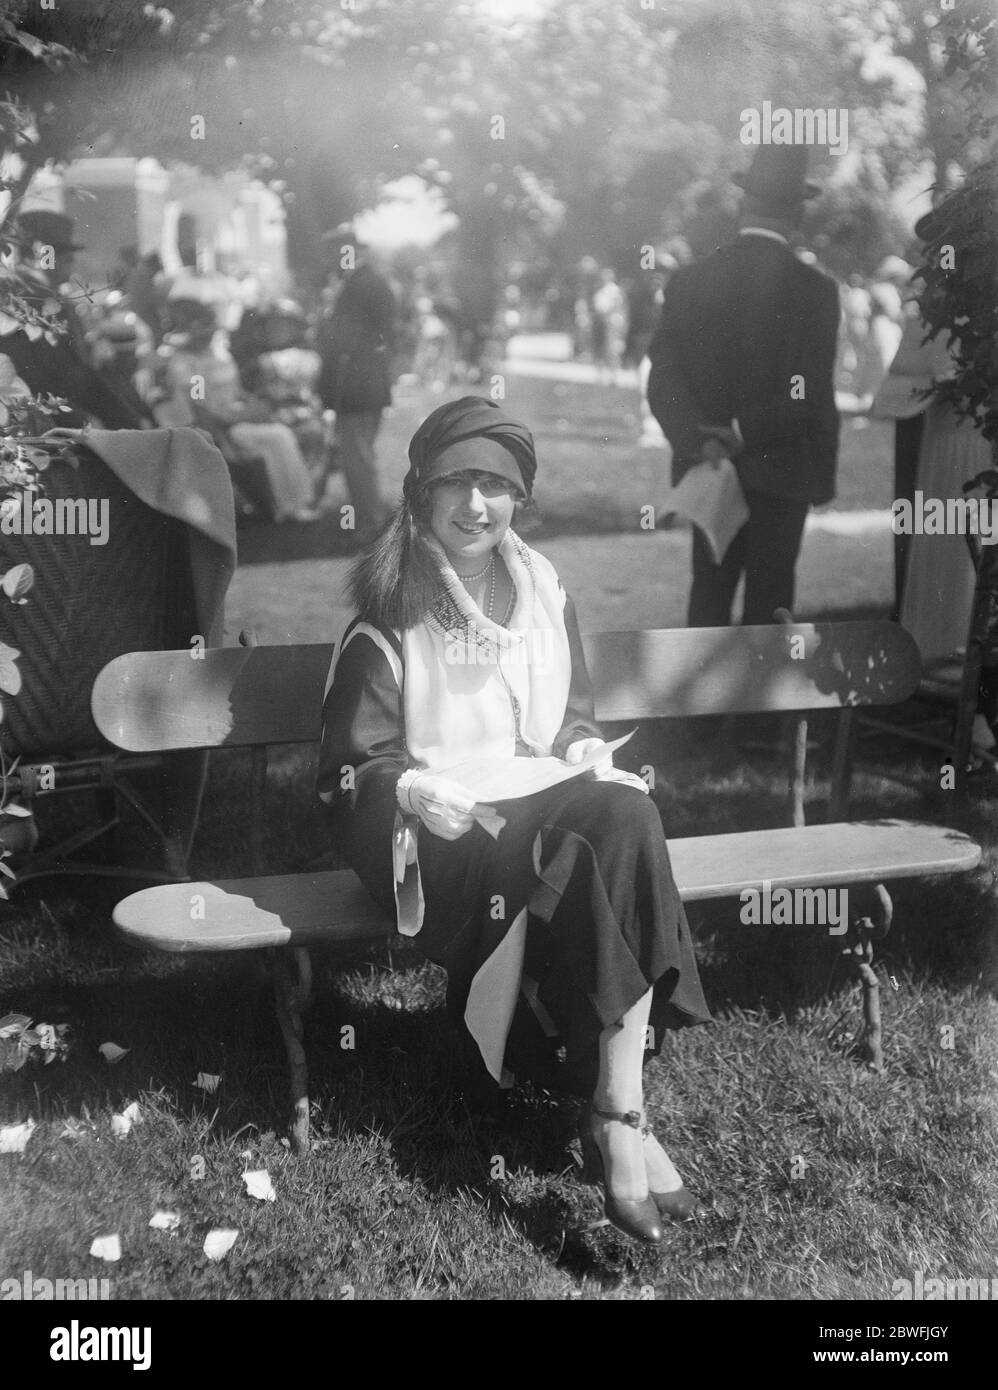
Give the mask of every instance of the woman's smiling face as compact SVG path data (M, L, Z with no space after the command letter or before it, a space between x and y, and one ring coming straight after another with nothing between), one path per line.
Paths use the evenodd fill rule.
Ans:
M451 446L440 458L448 466L460 469L430 484L431 511L428 523L430 531L443 547L457 573L470 573L480 569L489 553L502 539L512 520L519 490L508 478L490 470L490 466L501 467L504 474L517 467L508 452L491 440L477 437Z

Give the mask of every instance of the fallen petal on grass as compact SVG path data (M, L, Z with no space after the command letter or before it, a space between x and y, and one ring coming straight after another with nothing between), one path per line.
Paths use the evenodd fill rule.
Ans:
M121 1246L119 1234L115 1234L94 1238L89 1251L90 1255L108 1262L116 1262L121 1259Z
M268 1170L257 1170L243 1173L243 1178L248 1195L262 1201L276 1201L276 1195Z
M112 1114L112 1132L117 1136L123 1136L128 1134L134 1125L141 1123L143 1116L138 1102L131 1102L122 1113Z
M0 1153L22 1153L26 1146L36 1126L30 1118L27 1122L17 1125L0 1128Z
M209 1260L216 1261L223 1259L231 1249L239 1235L238 1230L218 1229L212 1229L207 1235L204 1242L203 1250Z
M156 1211L148 1223L152 1229L164 1230L172 1232L178 1229L181 1223L181 1217L177 1212Z

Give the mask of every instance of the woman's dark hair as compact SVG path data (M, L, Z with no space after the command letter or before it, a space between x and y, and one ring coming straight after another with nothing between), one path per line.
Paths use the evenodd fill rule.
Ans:
M404 500L377 537L352 568L349 580L349 589L360 617L373 625L402 632L416 625L432 607L440 588L440 569L421 532L417 518L424 519L430 514L428 490L412 502Z
M424 537L423 527L427 526L432 509L431 488L427 487L411 500L405 499L371 545L351 569L348 586L359 617L373 625L401 632L414 627L432 608L441 588L440 566ZM517 504L517 516L532 514L532 503Z

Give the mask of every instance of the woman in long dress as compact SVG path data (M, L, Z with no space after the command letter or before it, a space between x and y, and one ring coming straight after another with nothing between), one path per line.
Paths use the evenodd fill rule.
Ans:
M965 535L952 532L937 534L916 534L911 538L900 621L916 640L924 664L943 660L965 652L972 613L976 573ZM923 494L923 507L931 499L963 499L963 484L993 466L990 445L969 421L959 419L949 405L933 397L927 407L919 451L916 490ZM940 336L933 341L932 378L937 382L952 373L952 358Z
M447 770L468 759L556 758L571 766L602 747L574 609L548 560L525 545L509 526L519 503L530 501L536 467L532 436L490 401L468 396L435 409L411 440L403 501L390 524L354 569L353 592L358 611L337 652L325 698L319 786L341 849L369 889L427 955L448 971L448 996L494 1081L508 1086L528 1044L565 1045L575 1088L589 1098L581 1133L590 1177L602 1176L607 1217L620 1228L645 1241L662 1239L661 1216L687 1217L695 1204L643 1114L642 1071L647 1041L657 1052L666 1029L709 1020L686 919L673 877L660 819L643 782L602 759L595 770L528 795L483 806Z
M312 507L313 481L292 430L285 424L268 420L269 406L244 392L236 363L216 335L216 317L211 306L193 301L172 301L171 312L183 315L187 330L184 344L173 349L166 361L164 374L167 396L154 407L157 420L164 426L202 425L211 430L227 455L232 446L243 456L261 458L273 504L273 521L311 521L320 514Z

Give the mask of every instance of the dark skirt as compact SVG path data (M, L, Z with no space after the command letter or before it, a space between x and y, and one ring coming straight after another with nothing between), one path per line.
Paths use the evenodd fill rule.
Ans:
M566 1088L589 1095L597 1083L598 1037L654 986L648 1052L658 1053L666 1030L711 1020L700 983L686 915L676 887L658 811L649 797L626 785L576 778L531 797L498 805L508 822L496 841L478 826L457 841L448 842L419 827L419 859L426 905L425 924L415 940L422 953L448 970L448 1005L461 1017L473 977L524 907L529 910L523 974L538 985L532 1003L521 998L507 1048L506 1064L513 1072L545 1078L544 1069L558 1045L565 1048L568 1065L561 1071Z

